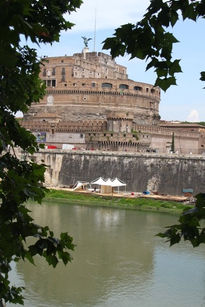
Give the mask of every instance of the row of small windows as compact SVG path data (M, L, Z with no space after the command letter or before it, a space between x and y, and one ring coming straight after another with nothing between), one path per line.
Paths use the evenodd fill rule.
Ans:
M56 80L52 79L47 79L49 80L44 80L45 83L47 87L55 87L56 85ZM112 89L112 84L110 83L102 83L102 88L107 88ZM126 84L120 84L119 87L121 89L129 89L129 86ZM134 86L133 90L134 89L136 91L142 91L143 89L143 88L138 86ZM66 82L65 77L65 72L63 73L62 71L61 82ZM91 85L92 87L96 87L96 83L92 82ZM155 93L155 90L153 89L151 89L151 93ZM73 82L73 86L75 86L78 84L74 83ZM87 84L83 83L82 82L82 86L84 86ZM148 90L150 89L146 88L146 92L150 91Z
M52 71L48 70L45 68L43 70L43 76L48 76L52 75L52 76L56 75L56 68L52 68ZM62 68L61 73L63 75L65 75L65 68Z
M43 80L47 88L48 87L56 87L56 80L54 79L50 79L48 80Z
M112 88L112 84L110 83L102 83L102 88ZM121 89L129 89L129 86L126 84L120 84L119 87ZM133 90L134 89L136 91L142 91L143 89L142 87L138 86L134 86ZM151 89L151 93L155 93L155 89ZM149 88L146 88L146 92L150 91L149 90Z
M54 68L53 67L51 72L49 69L48 71L45 67L43 71L43 76L50 76L50 75L54 76L56 73L56 69Z
M45 69L43 71L43 76L50 76L50 75L54 76L56 73L55 68L52 68L52 72L49 71ZM112 83L102 83L102 88L107 88L111 89L113 87ZM65 82L65 68L62 68L61 75L61 82ZM126 84L121 84L120 83L119 88L123 90L125 89L129 89L129 86ZM134 89L136 91L142 91L143 89L142 87L138 86L134 86L133 90ZM96 85L96 83L92 82L91 85L93 87L97 86ZM155 89L151 89L151 93L155 93ZM146 88L146 92L149 92L149 88ZM49 86L55 86L57 85L47 85L47 83L46 81L46 85ZM81 84L84 86L85 86L85 83ZM50 84L49 80L47 80L49 84ZM51 82L55 80L50 80Z

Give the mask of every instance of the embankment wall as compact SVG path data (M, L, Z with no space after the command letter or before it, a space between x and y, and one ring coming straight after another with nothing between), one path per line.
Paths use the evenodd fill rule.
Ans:
M127 183L127 191L136 191L141 192L145 190L152 190L164 194L177 195L181 195L184 188L193 188L195 194L201 192L205 192L205 157L201 156L185 156L169 155L147 154L135 153L91 152L64 152L56 149L52 153L45 150L35 155L38 162L42 161L48 166L46 174L46 184L50 186L68 186L78 181L91 181L101 176L105 178L111 177L112 178L118 177Z

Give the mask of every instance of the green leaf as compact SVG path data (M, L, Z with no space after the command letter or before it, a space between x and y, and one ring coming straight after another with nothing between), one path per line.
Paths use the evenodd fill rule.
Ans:
M171 85L176 85L176 81L175 77L170 77L166 78L162 78L164 79L158 78L157 79L155 83L155 86L159 86L162 90L166 91Z
M171 63L169 71L170 75L175 75L173 74L178 73L182 72L181 67L179 64L180 60L175 60L173 61L175 62Z

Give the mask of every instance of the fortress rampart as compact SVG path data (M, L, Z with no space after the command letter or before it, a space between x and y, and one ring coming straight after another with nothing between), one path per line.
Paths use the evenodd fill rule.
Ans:
M68 186L73 184L77 181L91 181L98 177L110 178L118 177L127 183L127 191L136 191L141 192L145 190L156 191L163 194L181 195L184 188L193 188L195 194L201 192L205 192L205 157L201 156L186 156L154 154L130 153L121 152L117 153L111 152L102 152L98 151L92 152L72 152L74 151L67 152L55 150L52 153L45 150L35 155L35 159L40 162L44 159L44 163L48 166L46 174L46 184L52 186Z
M37 140L60 148L73 145L77 148L120 151L146 152L144 151L166 153L172 151L183 154L191 153L196 154L205 152L205 126L171 123L160 121L159 109L160 97L160 89L149 84L128 79L126 67L117 64L109 55L99 52L91 52L85 47L81 53L76 53L72 56L52 57L46 58L40 72L40 76L46 87L46 95L38 104L33 103L29 109L28 113L24 115L23 126L31 131L37 136Z
M159 115L160 89L152 85L140 82L129 80L127 76L126 67L116 64L114 60L108 55L102 53L90 52L83 52L72 56L58 57L53 57L45 59L40 75L41 79L45 82L47 89L45 97L41 100L39 104L32 104L31 108L25 116L26 119L30 119L40 112L43 112L58 113L64 121L69 120L101 119L106 119L106 112L111 111L132 112L136 123L144 123L151 124L153 121L153 117L157 118Z

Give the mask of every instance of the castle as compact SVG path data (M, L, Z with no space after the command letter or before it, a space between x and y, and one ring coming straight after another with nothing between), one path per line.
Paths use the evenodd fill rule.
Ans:
M40 77L46 84L46 95L38 104L33 103L22 121L22 125L36 135L38 141L59 148L70 148L74 147L78 149L120 151L168 153L173 149L180 154L185 154L189 153L200 154L204 153L205 139L205 127L197 124L183 124L160 121L159 111L160 95L160 89L150 84L132 81L128 77L126 67L119 65L108 55L101 52L89 52L87 45L81 53L76 53L72 56L53 57L45 58L41 70Z

